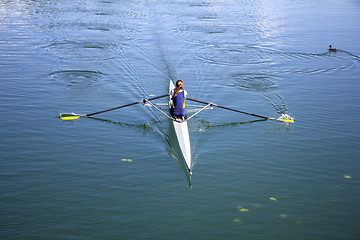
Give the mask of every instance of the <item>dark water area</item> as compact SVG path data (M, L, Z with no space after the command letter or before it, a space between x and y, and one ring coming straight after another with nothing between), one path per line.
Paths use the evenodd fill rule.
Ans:
M246 0L222 1L40 1L1 0L0 5L0 205L0 239L299 239L358 239L360 235L358 224L360 212L360 136L360 76L360 2L356 0L324 1L297 0L293 1ZM58 117L62 113L86 114L138 101L145 98L167 94L169 79L183 79L189 97L264 116L276 118L285 113L296 119L294 124L260 120L255 117L214 108L200 113L188 122L193 158L193 177L189 177L179 153L171 121L154 109L138 105L72 121L63 121ZM338 51L327 51L330 44ZM157 103L167 103L163 98Z

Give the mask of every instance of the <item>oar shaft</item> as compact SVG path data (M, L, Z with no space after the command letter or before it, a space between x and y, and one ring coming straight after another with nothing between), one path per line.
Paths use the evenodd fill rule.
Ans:
M144 102L144 100L142 100L128 104L120 106L105 110L92 113L84 115L87 117L102 113L118 109L134 105ZM169 95L170 94L165 94L160 96L159 96L148 99L146 100L150 100L149 101L165 97Z
M142 100L140 101L124 105L109 109L96 112L84 115L87 117L98 114L114 110L130 106L141 103L142 102L144 101Z
M255 114L242 111L234 109L233 109L226 107L218 105L216 105L217 107L225 109L232 111L235 111L236 112L245 114L261 118L266 119L270 119L267 117Z
M242 111L239 110L226 107L212 103L212 105L220 108L236 112L249 115L265 119L270 119L270 118L255 114ZM188 100L204 104L209 105L207 104L211 104L210 103L194 99L190 98L187 98Z

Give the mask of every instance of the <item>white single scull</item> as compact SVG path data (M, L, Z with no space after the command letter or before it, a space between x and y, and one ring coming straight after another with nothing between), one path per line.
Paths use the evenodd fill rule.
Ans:
M173 119L172 117L171 121L172 120L177 139L182 155L183 159L188 170L190 175L192 175L192 170L191 172L192 165L191 152L191 148L189 134L187 121L186 119L181 121L182 120ZM170 91L174 89L175 87L172 80L170 78L169 91ZM171 98L173 97L171 95L170 97L170 102L172 102Z
M142 103L154 107L167 117L172 121L175 132L182 156L186 167L190 175L192 175L192 166L191 149L189 133L188 128L188 121L193 117L202 111L206 109L211 109L214 107L216 107L240 113L249 115L267 120L276 120L282 122L286 122L293 123L294 119L286 114L284 114L280 117L276 119L263 116L234 109L226 107L210 102L206 102L194 99L187 98L187 100L195 102L202 104L199 109L193 114L185 120L181 120L175 119L158 107L158 106L162 104L155 104L151 101L158 99L168 97L170 93L150 98L146 98L139 101L120 106L96 112L88 114L81 115L73 113L64 113L59 115L62 120L74 120L80 117L90 117L94 115L111 111L118 109L127 107ZM170 78L169 91L173 90L175 87L172 80ZM171 102L171 95L170 100Z

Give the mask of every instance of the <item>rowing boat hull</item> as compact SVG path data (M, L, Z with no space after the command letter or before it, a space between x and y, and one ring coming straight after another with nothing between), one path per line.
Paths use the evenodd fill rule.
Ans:
M191 156L191 150L189 133L188 128L187 120L180 122L173 120L172 121L177 138L178 142L182 155L183 159L188 170L190 174L192 174L191 167L192 163ZM172 80L170 80L169 91L170 91L175 88L174 84L173 84ZM171 100L171 95L170 98Z

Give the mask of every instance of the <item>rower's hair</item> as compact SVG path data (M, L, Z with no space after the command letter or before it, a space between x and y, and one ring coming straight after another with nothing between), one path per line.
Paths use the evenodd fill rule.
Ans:
M176 82L176 86L172 99L174 99L180 91L181 89L182 91L183 87L184 86L180 85L180 82L183 83L181 79L178 79Z

